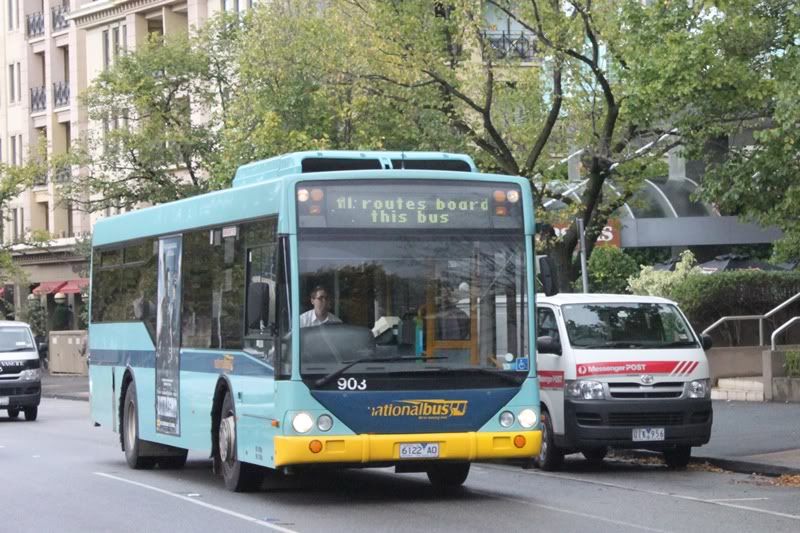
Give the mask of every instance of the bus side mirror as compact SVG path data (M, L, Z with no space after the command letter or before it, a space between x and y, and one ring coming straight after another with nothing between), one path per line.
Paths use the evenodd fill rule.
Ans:
M562 350L560 342L555 340L550 336L542 336L537 337L536 344L537 352L554 354L558 355L562 355Z
M546 296L552 296L559 293L557 273L554 261L547 255L536 256L536 270L539 281Z
M706 351L711 349L713 345L713 341L711 337L712 336L706 335L708 334L705 334L701 335L701 342L703 350Z

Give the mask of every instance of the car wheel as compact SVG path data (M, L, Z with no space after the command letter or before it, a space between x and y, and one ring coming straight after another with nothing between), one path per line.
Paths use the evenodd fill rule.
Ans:
M138 436L138 411L135 384L131 381L126 391L124 402L123 417L121 428L123 435L124 449L126 460L130 468L135 469L143 469L152 468L155 463L155 458L151 457L145 457L140 454L141 442Z
M26 407L24 409L25 421L36 421L38 414L38 406L32 406Z
M235 492L249 492L258 488L263 478L263 469L257 465L240 462L237 455L237 441L235 407L230 392L226 392L222 405L220 425L217 431L218 447L218 455L217 459L226 487Z
M608 452L608 447L598 447L596 448L588 448L581 451L587 461L593 465L601 465Z
M11 419L15 419L19 417L20 409L16 408L12 408L7 410L8 417Z
M470 469L470 463L442 463L433 465L427 469L427 475L430 482L435 488L445 490L460 487L467 479Z
M683 469L687 467L691 457L691 446L677 446L671 449L664 450L664 460L668 467L674 469Z
M537 466L541 469L547 471L555 471L560 469L563 463L564 455L563 450L557 447L554 441L554 435L548 411L542 411L541 415L542 437L541 449L539 454L536 459Z

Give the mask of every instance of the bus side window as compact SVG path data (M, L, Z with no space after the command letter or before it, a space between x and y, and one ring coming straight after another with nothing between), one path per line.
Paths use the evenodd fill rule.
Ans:
M275 319L276 298L275 300L276 281L275 277L276 249L275 244L271 244L247 249L247 285L246 289L245 346L248 351L262 358L272 359L274 355L274 338L277 327Z

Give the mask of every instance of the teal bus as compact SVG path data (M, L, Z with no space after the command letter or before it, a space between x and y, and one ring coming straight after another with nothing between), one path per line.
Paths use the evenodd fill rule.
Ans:
M466 480L472 461L535 457L540 451L539 396L534 353L533 219L531 189L523 178L479 173L469 156L445 153L324 151L293 153L239 167L231 188L98 220L93 232L89 329L91 413L94 422L117 431L128 465L133 468L181 468L190 449L208 453L227 487L238 492L257 488L267 468L289 474L312 468L394 467L397 472L424 472L436 487L460 486Z

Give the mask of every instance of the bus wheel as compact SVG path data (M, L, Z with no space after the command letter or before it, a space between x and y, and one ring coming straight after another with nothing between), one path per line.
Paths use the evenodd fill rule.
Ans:
M430 482L435 488L442 489L450 489L460 487L467 479L470 469L470 463L441 463L433 465L427 469L427 475Z
M36 421L38 414L38 406L32 406L26 407L24 409L25 421Z
M537 466L541 469L547 471L554 471L559 470L563 463L564 456L563 451L556 446L554 440L554 436L552 426L548 412L542 411L541 415L542 429L542 442L540 452L536 460Z
M218 433L218 459L225 485L230 490L237 492L247 492L257 489L263 477L262 469L256 465L240 462L237 457L236 451L237 447L236 420L233 401L230 392L226 392L222 406L221 418Z
M13 408L7 410L8 417L11 419L15 419L18 418L20 411L18 408Z
M131 381L126 391L124 403L123 418L121 428L123 435L124 449L126 460L130 468L137 469L143 469L152 468L155 463L154 458L141 456L140 451L141 443L138 437L138 422L135 383Z
M671 449L666 449L663 453L665 462L669 468L676 469L683 469L687 467L691 457L691 446L677 446Z
M583 449L582 453L588 462L593 465L601 465L608 452L608 447L599 447L597 448L591 448Z

